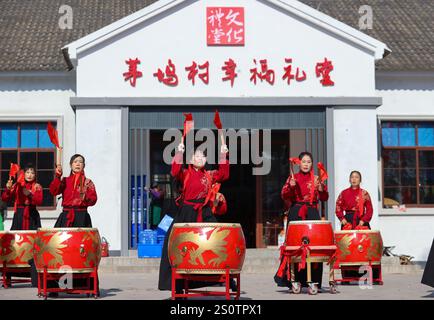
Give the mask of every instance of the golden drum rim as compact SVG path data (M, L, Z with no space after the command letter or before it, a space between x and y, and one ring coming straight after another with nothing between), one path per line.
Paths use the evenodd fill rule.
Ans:
M376 265L381 265L381 260L379 261L373 261L369 262L369 261L360 262L356 262L340 263L339 261L339 266L354 266L359 265L363 266Z
M335 234L344 234L359 233L363 234L364 233L368 233L379 234L381 237L381 232L378 230L339 230L335 231Z
M305 220L301 221L291 221L290 220L289 225L300 225L317 224L322 224L327 225L325 224L331 225L331 221L317 220Z
M97 228L38 228L37 232L60 232L64 231L75 232L90 231L94 231L99 232Z
M198 222L194 222L192 223L174 223L172 229L176 227L183 227L181 228L188 227L224 227L241 228L241 224L239 223L200 223L202 222L196 223Z
M226 273L226 269L176 269L176 273L181 274L224 274ZM232 274L237 274L241 273L241 269L229 269L229 273Z
M24 268L28 268L32 267L28 264L6 264L6 267L9 268L18 268L16 269ZM0 267L2 267L2 265L0 262Z
M37 230L19 230L13 231L15 230L12 230L8 231L0 231L0 235L7 234L36 234L37 232Z

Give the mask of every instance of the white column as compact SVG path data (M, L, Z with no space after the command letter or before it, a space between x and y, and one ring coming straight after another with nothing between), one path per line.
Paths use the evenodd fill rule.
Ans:
M85 170L87 177L91 179L95 184L98 196L98 200L95 206L89 208L93 226L99 229L100 235L105 237L108 241L110 245L110 250L121 250L121 160L122 156L121 151L121 107L98 107L94 108L90 107L78 107L76 111L76 150L86 158L86 166Z
M377 166L378 160L376 108L370 107L363 108L355 107L340 107L333 110L333 118L334 170L334 177L335 199L329 199L335 202L341 191L349 187L349 175L351 171L356 170L361 172L362 176L362 188L368 191L371 197L374 211L372 220L370 224L372 229L379 229L378 211L379 207L378 188L379 187ZM339 220L336 218L336 228L339 228Z

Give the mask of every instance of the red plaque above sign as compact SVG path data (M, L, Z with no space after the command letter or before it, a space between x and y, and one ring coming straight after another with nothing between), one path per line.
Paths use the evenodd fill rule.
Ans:
M228 45L243 46L245 43L245 34L244 11L244 7L207 7L206 17L207 21L207 45Z

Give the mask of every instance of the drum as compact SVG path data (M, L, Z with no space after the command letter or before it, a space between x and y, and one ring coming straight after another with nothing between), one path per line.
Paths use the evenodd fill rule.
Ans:
M168 255L171 266L177 269L177 273L219 274L224 274L228 268L231 274L240 273L244 262L246 247L244 235L240 224L222 223L175 223L172 228L168 242Z
M303 221L291 221L288 226L286 237L286 248L293 251L303 246L309 246L309 254L312 261L324 261L334 254L336 250L332 225L330 221L314 220L305 220ZM299 262L297 258L293 258L294 262Z
M380 232L375 230L344 230L335 232L335 237L338 249L337 250L338 261L340 266L361 265L380 265L383 251L383 244Z
M62 273L66 272L75 273L90 273L99 265L101 258L101 241L98 229L94 228L40 228L37 232L34 249L34 254L35 264L38 272L42 272L46 266L48 273Z
M36 231L32 230L26 230L22 231L0 231L0 262L3 266L4 261L7 268L29 268L30 266L27 262L33 258L33 250L34 242L36 235Z

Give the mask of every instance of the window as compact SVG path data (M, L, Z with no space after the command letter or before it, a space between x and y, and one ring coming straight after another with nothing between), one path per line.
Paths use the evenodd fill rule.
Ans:
M383 207L389 208L395 205L405 204L406 206L425 207L434 207L434 122L382 122L381 127L382 157L383 185Z
M3 193L7 182L11 163L17 163L23 168L29 164L35 166L37 173L37 181L43 186L43 202L42 207L51 208L55 207L55 200L49 191L49 185L54 176L54 165L56 154L55 146L51 143L46 130L47 122L38 122L36 123L24 122L22 123L0 123L0 189ZM9 205L14 206L11 202Z

